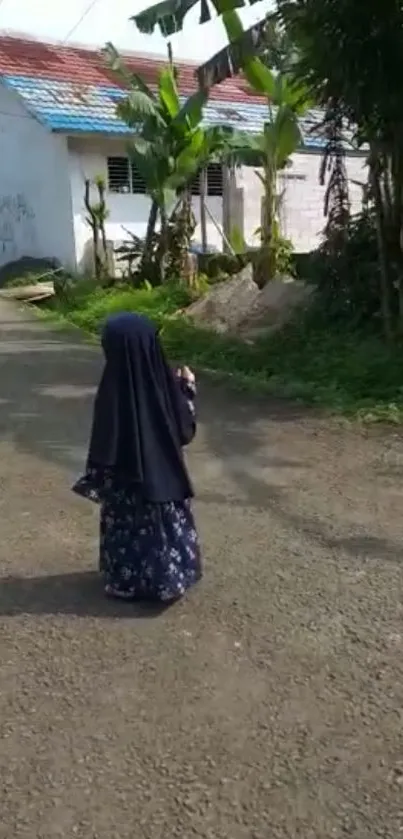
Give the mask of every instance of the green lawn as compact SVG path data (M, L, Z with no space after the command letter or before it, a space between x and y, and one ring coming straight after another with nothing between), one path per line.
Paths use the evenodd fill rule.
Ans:
M93 334L98 333L107 315L121 311L137 311L148 315L161 328L161 336L169 357L176 361L231 375L232 381L243 387L265 391L299 400L336 413L357 417L369 422L383 421L397 423L403 422L403 366L400 347L388 349L379 338L353 331L312 323L292 324L278 334L261 338L253 345L247 345L237 339L225 337L194 326L177 312L190 302L191 296L187 289L179 286L162 287L150 290L121 287L109 290L95 289L90 284L81 284L67 301L52 301L50 312L53 317L61 318Z

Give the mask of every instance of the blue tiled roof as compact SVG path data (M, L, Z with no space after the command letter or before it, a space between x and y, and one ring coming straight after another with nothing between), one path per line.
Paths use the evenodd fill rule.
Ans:
M130 133L128 127L116 114L116 103L126 94L116 87L79 85L73 83L25 76L2 75L3 82L20 96L28 110L38 119L51 130L67 133L84 133L118 135L126 135ZM260 134L269 115L265 104L230 102L213 100L206 104L204 111L204 125L209 126L218 125L234 127L251 134ZM305 148L320 149L324 147L324 139L318 134L310 134L311 129L320 122L320 113L313 111L300 121Z

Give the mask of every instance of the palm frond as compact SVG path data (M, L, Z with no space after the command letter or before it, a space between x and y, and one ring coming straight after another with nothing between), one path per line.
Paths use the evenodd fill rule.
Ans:
M154 124L163 127L165 126L160 113L154 101L149 98L145 93L139 90L131 90L126 97L117 103L116 109L117 115L133 129L144 123L145 119L152 119Z
M185 18L188 12L199 5L199 24L207 23L216 16L253 4L260 0L210 0L213 12L210 7L209 0L161 0L163 1L135 15L131 19L143 34L152 34L158 27L163 37L168 37L182 30Z
M165 37L170 36L182 30L184 19L187 13L194 7L198 5L199 0L162 0L162 1L134 16L131 18L141 33L148 34L152 34L156 28L160 28L161 34ZM201 5L201 23L210 19L210 11L208 5L207 0L202 0Z
M208 89L213 86L220 83L226 79L236 75L244 68L245 60L256 58L267 46L267 22L266 18L244 31L239 31L237 38L232 32L230 43L198 68L196 74L200 88ZM227 14L222 21L229 23L230 19ZM233 15L230 16L234 20Z
M156 97L152 89L146 84L141 76L134 72L128 69L114 45L111 42L107 42L102 52L105 60L112 71L114 71L119 76L127 88L136 88L152 100L156 101Z

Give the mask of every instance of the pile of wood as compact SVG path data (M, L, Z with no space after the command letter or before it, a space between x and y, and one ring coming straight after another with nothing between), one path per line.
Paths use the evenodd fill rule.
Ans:
M6 288L0 290L0 296L18 301L30 303L38 303L53 297L55 293L53 281L51 282L42 282L25 286L18 286Z

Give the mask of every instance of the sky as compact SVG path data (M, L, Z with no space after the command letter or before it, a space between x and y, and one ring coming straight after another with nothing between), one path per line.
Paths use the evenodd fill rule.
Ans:
M34 0L0 0L0 35L5 32L30 34L38 38L100 46L111 40L119 50L139 51L160 54L166 54L166 43L160 34L149 36L143 35L137 31L135 26L128 18L152 4L143 0L80 0ZM224 29L220 21L212 21L200 27L197 23L198 14L193 11L188 15L183 32L172 37L173 54L178 58L205 60L227 43ZM240 12L245 26L249 26L264 17L265 13L273 7L272 0L261 0L252 7Z

